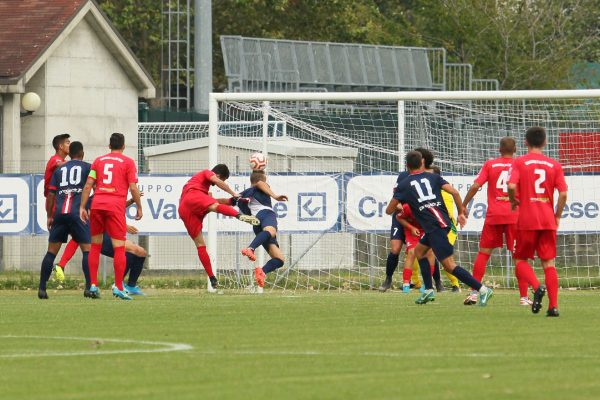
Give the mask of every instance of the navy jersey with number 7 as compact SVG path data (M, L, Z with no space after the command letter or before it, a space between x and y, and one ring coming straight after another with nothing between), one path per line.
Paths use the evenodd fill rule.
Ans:
M435 229L451 227L451 221L441 193L442 186L449 183L439 175L423 171L423 172L412 173L406 178L399 182L394 194L394 198L401 202L409 205L414 216L423 229L426 233L434 231Z
M79 160L71 160L55 170L52 176L49 187L49 192L54 192L56 196L55 215L64 214L72 214L78 216L81 202L81 195L91 168L89 163Z

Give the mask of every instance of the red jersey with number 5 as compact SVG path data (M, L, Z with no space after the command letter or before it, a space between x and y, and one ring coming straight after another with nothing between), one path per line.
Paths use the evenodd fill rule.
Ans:
M516 184L520 203L519 209L518 230L557 230L554 207L554 191L566 192L568 188L565 179L562 167L556 160L539 153L529 153L515 159L509 174L509 183Z
M91 209L116 210L125 212L125 207L130 183L138 183L136 166L134 160L120 153L112 152L96 158L92 165L89 177L95 179L94 199L92 202Z
M485 222L490 225L517 224L518 215L518 211L512 211L508 197L507 187L509 171L515 159L507 157L500 157L498 158L489 160L485 162L475 180L482 187L487 181L487 208Z

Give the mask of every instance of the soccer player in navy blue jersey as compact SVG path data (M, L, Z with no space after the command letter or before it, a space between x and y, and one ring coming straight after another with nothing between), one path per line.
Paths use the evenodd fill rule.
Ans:
M77 141L70 144L69 153L71 160L60 166L55 170L51 177L46 205L47 223L49 231L48 248L41 265L40 279L38 293L38 299L48 299L46 284L52 272L54 260L63 243L67 242L69 234L79 245L83 253L82 267L86 283L84 297L92 297L89 291L90 285L90 279L88 263L88 256L90 249L90 234L89 227L79 217L79 210L81 202L81 194L91 168L90 164L83 161L84 152L82 143Z
M442 190L452 195L459 211L458 222L462 228L466 222L466 218L459 193L446 181L439 175L427 172L424 167L423 156L418 151L411 151L406 156L406 164L411 176L401 181L390 204L401 211L402 202L408 204L414 216L425 232L415 249L415 254L418 259L425 290L416 301L417 304L424 304L435 299L435 295L429 262L426 256L427 251L431 248L445 270L451 273L464 283L480 292L479 305L484 307L494 292L483 285L472 276L468 271L457 265L453 257L454 249L447 236L452 224L442 197Z
M257 170L252 172L250 177L251 187L240 193L240 197L237 201L238 206L243 214L255 216L261 224L253 226L255 237L248 247L241 250L241 253L252 261L257 260L254 251L261 246L267 251L271 258L263 267L258 267L254 269L256 282L259 287L264 287L265 278L267 274L283 266L285 261L284 256L280 249L276 238L277 228L277 218L272 206L272 199L279 201L287 201L287 195L276 195L266 182L266 175L264 171Z

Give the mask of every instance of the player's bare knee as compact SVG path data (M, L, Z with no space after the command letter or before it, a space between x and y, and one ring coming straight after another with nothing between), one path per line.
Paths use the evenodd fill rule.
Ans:
M402 241L398 240L391 240L390 243L390 253L394 254L395 255L399 255L401 251L403 245Z
M276 237L276 232L277 232L275 228L271 226L268 226L263 229L263 230L267 232L271 235L272 238Z

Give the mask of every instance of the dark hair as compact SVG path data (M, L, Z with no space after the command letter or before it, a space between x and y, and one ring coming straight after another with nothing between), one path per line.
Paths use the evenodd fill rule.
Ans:
M62 145L66 140L70 138L70 135L65 133L65 134L56 135L53 139L52 141L52 145L55 150L58 150L60 145Z
M229 178L230 174L229 169L226 164L217 164L216 166L212 168L212 172L213 172L219 176L221 180L225 180Z
M416 148L413 150L419 152L424 160L424 165L426 169L430 169L432 164L433 164L434 159L434 155L433 154L430 150L423 148Z
M83 150L83 145L82 143L78 141L73 141L75 142L71 142L69 149L69 155L71 159L75 159L76 158L78 159L83 158L84 151Z
M506 136L508 137L503 137L500 141L500 152L502 155L509 154L511 155L515 153L516 149L516 142L514 138L510 137Z
M408 169L411 170L416 170L422 167L421 166L421 165L423 158L422 154L418 151L411 151L406 154L406 164Z
M430 169L432 169L434 174L441 175L441 168L439 166L435 165L434 165L430 167L432 168Z
M109 146L111 150L119 150L124 148L125 142L125 138L123 134L121 133L115 133L117 132L113 133L112 134L110 138Z
M526 132L526 142L529 146L539 148L543 147L546 140L546 134L545 129L541 127L536 126L529 128Z
M255 170L257 171L253 171L250 176L250 180L251 184L254 184L260 181L266 182L266 175L264 171L260 170Z

